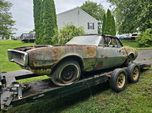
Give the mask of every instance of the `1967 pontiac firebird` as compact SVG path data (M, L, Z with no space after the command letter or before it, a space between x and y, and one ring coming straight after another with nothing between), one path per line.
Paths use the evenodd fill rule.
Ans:
M91 71L106 69L114 67L123 65L127 65L128 63L134 61L137 56L137 52L135 49L128 47L124 47L118 38L110 36L89 35L87 36L79 36L75 37L63 46L50 46L52 45L44 46L22 47L14 49L10 49L8 50L8 54L9 60L18 64L23 68L31 71L37 74L42 75L46 75L50 76L52 81L57 85L62 86L71 84L76 81L80 78L82 72L86 72Z

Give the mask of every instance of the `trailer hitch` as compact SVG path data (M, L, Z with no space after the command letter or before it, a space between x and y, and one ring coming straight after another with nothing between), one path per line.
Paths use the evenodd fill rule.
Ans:
M20 84L17 82L10 83L12 84L8 86L6 81L6 77L5 76L1 76L1 72L0 74L0 109L3 110L7 110L11 103L14 98L21 99L22 99L22 88L21 84Z

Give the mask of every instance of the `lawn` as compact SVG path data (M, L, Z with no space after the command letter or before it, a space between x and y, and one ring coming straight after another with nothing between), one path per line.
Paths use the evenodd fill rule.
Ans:
M139 47L137 41L133 40L122 40L123 45L133 47L139 49L152 49L152 45L151 47L141 48Z
M78 94L67 96L69 97L64 98L60 97L58 100L54 101L48 100L50 99L35 102L33 103L22 105L11 109L6 113L52 113L50 112L59 113L152 113L152 69L142 73L140 80L141 81L136 84L128 84L128 86L126 90L120 93L115 93L110 90L108 84L106 83L99 86L93 87L90 89L80 92ZM13 48L21 46L34 45L32 44L23 43L19 41L0 41L0 71L13 71L18 70L21 68L20 67L13 63L8 62L7 57L7 49ZM135 44L132 45L130 43L128 44L136 48ZM128 43L128 42L125 42L125 46ZM42 78L37 78L37 80L41 79Z
M138 43L136 41L132 40L122 40L123 45L128 46L135 47L133 48L138 48Z
M55 101L47 100L38 101L33 103L22 105L11 109L6 113L152 113L152 70L143 73L142 74L140 80L137 84L128 84L128 86L126 90L120 93L115 93L110 90L107 84L102 84L104 85L94 87L85 91L80 92L76 95L72 95L66 98L60 97L61 98Z
M0 72L11 71L19 70L21 68L19 66L15 64L8 61L7 52L8 49L12 49L17 47L24 46L33 45L30 43L24 43L20 41L16 41L12 40L13 41L10 40L6 40L8 41L0 41Z
M29 43L24 43L20 41L8 40L2 41L4 40L0 40L0 72L6 72L19 70L21 69L20 66L19 66L14 63L8 61L7 52L8 49L11 49L23 46L31 46L35 44ZM26 83L32 81L36 81L44 78L41 77L37 77L37 78L28 79L21 81L25 83L26 81ZM45 77L46 79L46 76Z

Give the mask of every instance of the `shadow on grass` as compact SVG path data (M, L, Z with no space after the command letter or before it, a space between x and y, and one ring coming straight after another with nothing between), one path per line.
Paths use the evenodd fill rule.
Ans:
M89 97L97 95L99 93L101 93L108 89L109 89L109 85L108 83L104 83L93 87L91 87L87 89L77 93L69 95L63 97L62 95L58 97L55 99L56 98L51 99L51 97L47 99L41 100L31 103L29 103L15 107L9 110L7 113L58 113L67 108L76 104L84 101L88 99Z

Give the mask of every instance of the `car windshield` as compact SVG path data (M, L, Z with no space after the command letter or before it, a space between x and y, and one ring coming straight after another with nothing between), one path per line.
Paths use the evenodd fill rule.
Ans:
M96 47L99 43L101 39L101 37L96 35L92 36L79 36L75 37L65 44L68 45L96 45Z

